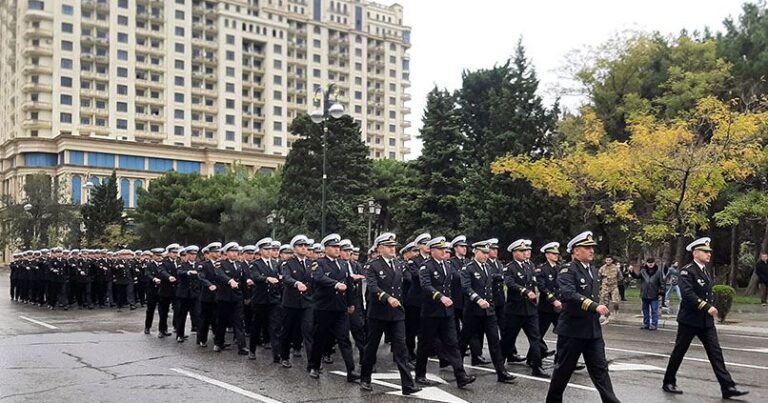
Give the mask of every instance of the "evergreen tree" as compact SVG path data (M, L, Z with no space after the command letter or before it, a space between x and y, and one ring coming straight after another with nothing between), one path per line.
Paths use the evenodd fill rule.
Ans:
M122 197L118 197L117 180L114 170L111 177L95 187L92 191L88 204L82 206L81 211L85 228L85 237L86 245L91 246L107 246L99 244L98 240L102 238L109 225L118 224L122 227L124 225L123 210L123 202Z
M434 88L428 95L420 137L424 145L422 153L415 163L419 176L417 183L419 194L417 204L420 216L418 221L422 229L450 236L461 231L461 213L459 196L464 188L463 180L466 170L462 146L464 142L459 114L456 109L455 97L446 91Z
M300 115L292 121L290 131L302 138L294 142L283 169L283 181L280 189L279 204L286 214L286 220L292 227L285 228L288 233L299 232L305 233L318 239L327 234L320 234L321 224L323 128L327 128L326 138L327 150L326 213L326 233L336 232L357 242L366 239L366 229L367 221L357 213L357 204L361 203L369 193L370 185L371 162L368 156L368 148L361 140L361 133L358 124L349 116L344 116L339 119L330 119L321 124L314 124L307 115Z

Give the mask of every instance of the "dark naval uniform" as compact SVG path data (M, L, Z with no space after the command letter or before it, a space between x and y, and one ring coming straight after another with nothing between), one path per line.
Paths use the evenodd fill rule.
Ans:
M248 278L252 280L254 284L251 288L251 310L252 314L249 344L249 349L251 353L255 352L256 347L262 336L264 327L268 329L268 339L263 340L265 344L268 340L272 347L273 361L280 362L279 335L279 311L275 309L279 306L281 286L279 282L272 284L266 279L270 278L279 279L279 272L273 262L268 259L257 259L250 263L248 271Z
M559 316L559 312L556 312L553 303L556 301L559 290L557 283L557 277L559 265L552 265L548 262L546 262L536 268L535 273L538 288L540 293L538 303L540 343L542 357L547 354L548 347L544 341L544 337L550 326L557 326Z
M283 286L282 305L284 312L283 330L280 336L280 356L283 361L288 361L292 342L298 344L298 340L303 340L306 356L309 357L312 345L313 314L312 305L312 297L313 289L310 264L312 264L311 259L295 257L283 263L281 269L283 280ZM296 286L298 281L303 283L308 289L301 293Z
M540 341L538 311L535 300L528 299L528 292L535 292L536 280L533 268L529 262L512 261L504 268L504 281L507 287L507 298L505 310L506 331L505 338L502 342L505 349L505 358L510 359L515 353L515 342L521 329L527 337L529 343L529 347L526 359L529 365L534 368L540 368L542 363L541 353L539 345Z
M186 320L189 314L193 327L197 327L197 322L196 301L199 299L200 289L198 278L198 272L203 264L196 262L183 261L177 271L177 277L178 279L175 291L175 296L176 304L174 314L174 324L176 331L177 338L181 336L182 340L185 336Z
M347 271L349 276L349 284L350 288L346 291L350 293L351 303L355 307L353 313L348 316L350 324L350 331L361 360L362 359L367 339L365 316L365 306L363 301L364 297L363 292L363 280L353 280L351 275L365 275L359 263L351 261L340 260L338 261L343 270Z
M216 260L206 260L202 265L198 272L198 277L201 288L199 296L200 304L200 323L198 327L198 331L196 337L197 344L203 346L207 345L208 338L210 329L215 329L216 317L216 291L211 291L208 287L216 285L215 274L220 265L220 261Z
M232 327L234 331L234 336L238 347L241 351L246 348L244 332L244 324L242 319L243 297L242 291L245 287L245 277L240 265L236 262L226 259L221 261L219 267L215 268L216 299L217 307L217 319L214 334L214 344L220 348L224 347L226 331L227 327ZM238 287L232 288L229 281L234 280Z
M547 402L562 402L562 395L575 368L579 357L583 355L586 366L596 388L597 388L603 402L620 402L614 393L608 371L608 365L605 354L605 345L597 312L600 290L599 274L596 268L590 265L585 265L575 260L561 266L557 279L563 308L555 332L558 336L557 345L557 357L547 397Z
M705 266L700 266L694 261L680 269L678 281L682 297L677 319L679 325L674 348L670 357L663 383L667 385L676 385L676 374L689 347L693 338L698 337L704 348L722 390L735 387L735 383L726 368L721 348L718 339L713 317L707 313L712 306L713 297L712 288L712 279Z
M419 254L412 259L406 262L404 275L405 289L405 318L406 344L410 360L415 360L416 356L416 338L418 334L420 326L421 316L422 292L419 277L419 269L426 259L424 256Z
M368 311L368 339L362 361L361 382L370 382L372 372L382 335L385 334L391 342L391 350L400 375L401 384L404 389L414 387L414 381L407 367L408 357L405 341L405 313L403 305L403 275L406 268L393 260L388 261L382 256L368 264L365 272L367 285ZM399 300L401 305L394 309L388 302L390 297Z

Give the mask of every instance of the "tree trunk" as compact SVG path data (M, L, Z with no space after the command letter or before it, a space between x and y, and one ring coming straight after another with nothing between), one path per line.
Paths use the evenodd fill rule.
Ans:
M689 259L686 259L685 241L685 237L681 235L676 239L675 260L679 263L681 267L687 263Z
M730 267L730 271L728 277L728 284L735 288L735 282L736 272L738 264L738 256L739 252L738 247L738 224L732 226L731 234Z
M760 252L761 253L767 253L768 251L768 220L766 220L765 228L763 238L761 243Z
M756 295L759 291L759 278L755 272L753 272L752 277L751 275L750 279L746 292L747 295Z

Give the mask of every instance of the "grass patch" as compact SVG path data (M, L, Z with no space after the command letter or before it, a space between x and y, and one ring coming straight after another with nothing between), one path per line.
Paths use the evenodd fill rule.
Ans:
M737 289L733 301L734 304L761 304L759 296L751 296L745 295L745 289ZM625 291L625 297L629 300L639 300L640 291L639 288L627 288ZM677 294L673 293L670 298L671 302L672 301L678 300Z

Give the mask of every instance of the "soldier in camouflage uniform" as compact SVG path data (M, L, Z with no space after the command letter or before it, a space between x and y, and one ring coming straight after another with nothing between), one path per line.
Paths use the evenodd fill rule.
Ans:
M611 316L615 318L619 311L620 303L619 285L624 279L619 266L615 264L612 257L609 256L605 258L605 263L599 270L599 274L602 281L601 286L601 293L600 300L605 303L611 301Z

